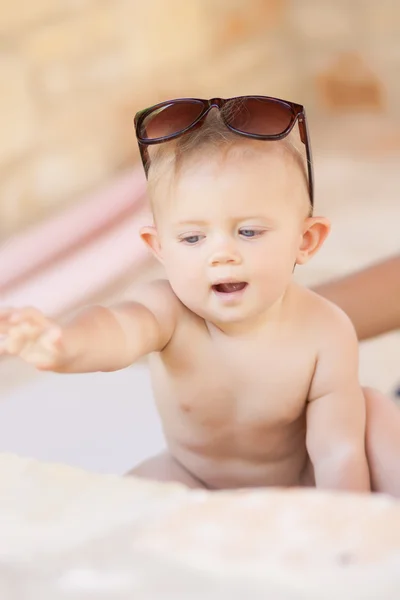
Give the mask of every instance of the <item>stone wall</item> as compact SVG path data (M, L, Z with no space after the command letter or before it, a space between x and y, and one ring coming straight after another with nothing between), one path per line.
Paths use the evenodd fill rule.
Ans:
M396 111L400 101L400 5L397 0L282 0L152 0L14 0L3 4L0 13L0 129L2 136L0 147L0 235L4 236L79 198L80 194L98 186L138 158L131 122L136 109L177 95L224 96L246 93L263 93L304 102L314 123L329 122L334 133L336 120L356 111L372 121L385 119L387 133L382 144L396 151L400 148L400 133Z

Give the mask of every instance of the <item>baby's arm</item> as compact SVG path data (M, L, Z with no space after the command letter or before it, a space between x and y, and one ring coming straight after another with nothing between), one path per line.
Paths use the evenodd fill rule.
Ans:
M335 303L345 311L353 322L360 340L370 338L400 328L400 255L382 261L360 271L321 285L315 288L314 291Z
M29 363L41 370L49 370L61 373L77 373L101 371L114 371L128 366L143 356L154 351L160 350L168 344L175 327L178 303L171 289L166 282L158 281L146 285L135 293L134 300L109 307L97 306L90 306L81 311L67 323L62 325L46 317L36 309L3 309L0 313L0 354L19 356Z
M307 412L307 430L306 439L307 449L314 468L317 488L356 491L370 491L370 478L365 449L365 433L366 413L364 396L358 380L358 347L356 334L348 318L341 311L333 310L328 325L321 328L323 338L310 391Z

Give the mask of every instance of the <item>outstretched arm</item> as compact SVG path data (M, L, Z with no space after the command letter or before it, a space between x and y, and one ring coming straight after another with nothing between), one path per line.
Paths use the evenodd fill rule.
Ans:
M350 275L317 286L314 291L336 304L345 311L353 323L359 340L371 338L396 329L400 328L400 255L382 261Z
M358 380L358 343L354 330L346 315L335 310L329 323L322 334L323 338L310 391L307 412L307 430L306 439L307 449L315 471L316 487L321 488L354 491L370 491L370 478L365 449L365 435L366 413L364 396Z
M0 354L19 356L39 369L63 373L76 373L118 370L128 366L146 354L160 350L167 345L174 331L178 307L178 303L167 282L160 281L148 284L136 292L134 300L109 307L97 306L90 306L79 312L73 319L62 325L46 317L35 309L7 309L0 312Z

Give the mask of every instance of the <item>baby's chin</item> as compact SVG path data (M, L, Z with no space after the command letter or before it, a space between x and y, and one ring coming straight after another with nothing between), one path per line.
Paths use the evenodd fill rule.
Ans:
M242 305L238 306L223 307L210 305L206 306L203 304L187 301L183 302L190 311L207 322L221 329L227 330L231 328L240 330L251 329L256 321L258 322L265 312L260 308L250 308Z

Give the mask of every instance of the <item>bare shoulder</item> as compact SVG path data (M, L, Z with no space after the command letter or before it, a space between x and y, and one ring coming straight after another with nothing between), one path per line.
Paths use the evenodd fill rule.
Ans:
M115 315L122 325L133 317L136 323L139 315L140 324L146 332L152 331L157 340L157 348L162 349L170 341L174 333L180 317L187 310L177 297L171 287L168 280L160 279L140 284L133 289L128 298L122 302L110 307Z
M358 342L356 332L352 322L346 313L335 304L311 290L300 286L296 286L296 304L298 308L297 313L298 317L301 321L302 325L306 327L310 338L314 341L319 352L326 351L334 351L338 348L358 347Z
M335 390L358 385L358 341L355 329L350 319L345 312L336 305L311 290L298 287L298 300L299 312L298 317L302 322L301 326L305 328L306 335L315 352L315 368L309 392L309 402Z
M157 279L152 281L140 284L133 289L130 295L128 302L139 303L149 310L157 319L173 319L177 318L188 310L181 302L174 292L168 280L164 279Z

